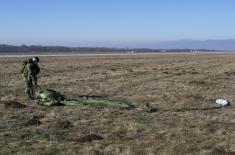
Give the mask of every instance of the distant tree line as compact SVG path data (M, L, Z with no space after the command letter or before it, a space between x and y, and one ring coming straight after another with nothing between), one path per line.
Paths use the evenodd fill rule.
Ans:
M94 47L74 47L54 46L42 46L34 45L30 46L24 45L19 46L7 45L4 44L0 45L0 53L65 53L63 52L70 53L129 53L131 50L133 54L134 53L158 53L172 52L189 52L193 49L170 49L166 50L158 49L138 48L129 49L119 48L114 48ZM209 52L215 50L210 50L200 49L199 51Z

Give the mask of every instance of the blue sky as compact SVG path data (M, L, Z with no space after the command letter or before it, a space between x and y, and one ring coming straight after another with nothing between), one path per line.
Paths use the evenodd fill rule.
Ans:
M235 0L0 0L0 43L13 44L32 44L55 45L78 46L108 46L116 43L120 45L129 42L149 42L175 40L188 39L202 40L213 39L230 39L235 38Z

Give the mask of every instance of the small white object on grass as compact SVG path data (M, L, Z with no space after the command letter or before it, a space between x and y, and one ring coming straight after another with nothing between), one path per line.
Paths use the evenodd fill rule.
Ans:
M217 99L216 101L216 105L217 104L224 107L229 106L229 101L224 99Z

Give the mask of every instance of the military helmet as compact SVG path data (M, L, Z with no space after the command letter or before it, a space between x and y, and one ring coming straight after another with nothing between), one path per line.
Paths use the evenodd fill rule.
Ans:
M39 58L37 57L33 57L32 60L34 62L39 62Z

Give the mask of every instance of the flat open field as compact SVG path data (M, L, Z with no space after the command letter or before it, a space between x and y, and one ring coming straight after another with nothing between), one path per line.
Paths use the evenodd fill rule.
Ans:
M24 94L24 81L20 73L22 62L25 58L0 57L0 154L38 154L42 155L74 154L93 154L97 155L106 154L177 154L232 154L235 150L235 54L210 54L178 54L118 55L46 57L40 57L40 63L41 71L38 83L41 87L54 89L68 96L81 95L88 95L105 96L130 100L138 107L143 107L145 102L150 102L160 110L154 114L138 110L123 110L111 108L99 108L83 106L63 106L45 107L28 100ZM222 108L213 103L218 98L223 98L231 101L231 106ZM18 100L18 104L12 102Z

